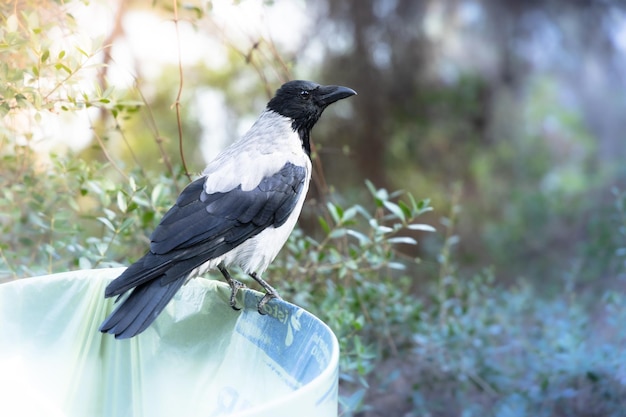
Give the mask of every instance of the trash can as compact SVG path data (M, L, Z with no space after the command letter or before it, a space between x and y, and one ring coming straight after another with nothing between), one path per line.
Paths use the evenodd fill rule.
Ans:
M256 308L261 293L247 289L238 293L238 304L243 303L242 311L231 310L228 301L230 289L225 283L199 278L193 280L183 287L158 318L144 333L127 340L117 340L112 336L98 332L98 326L114 307L113 300L103 298L105 285L122 272L123 268L78 271L24 279L0 285L0 416L113 416L117 417L202 416L336 416L338 404L338 366L339 350L336 337L324 323L301 308L280 300L272 300L266 307L268 315L259 315Z

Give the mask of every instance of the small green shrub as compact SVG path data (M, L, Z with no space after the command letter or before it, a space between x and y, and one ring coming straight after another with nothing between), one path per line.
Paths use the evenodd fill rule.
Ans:
M70 156L51 156L51 163L46 165L37 164L37 157L28 146L21 147L14 144L13 152L3 154L0 181L0 230L4 237L0 245L0 281L69 270L122 265L136 259L144 253L148 245L147 236L155 228L158 221L175 199L176 192L175 182L170 178L161 175L153 185L149 180L134 173L117 182L110 178L116 176L107 164L86 161Z
M585 292L581 293L573 275L561 283L561 295L556 298L544 295L529 281L519 280L516 284L506 288L495 284L493 271L487 270L468 278L460 276L454 265L451 248L459 242L453 232L459 212L454 206L450 214L443 222L446 237L440 252L440 272L438 281L431 284L420 298L418 319L406 325L404 331L413 331L413 343L396 357L377 361L376 370L370 376L366 416L393 415L418 416L625 416L626 374L625 331L623 325L626 315L624 293L611 290L605 291L600 302L589 303ZM396 369L394 392L390 392L388 374L379 375L380 369ZM623 195L616 192L617 212L622 214ZM387 401L387 409L381 410L380 401ZM389 395L395 400L389 404Z
M410 343L411 333L403 330L407 323L415 322L419 313L419 304L411 294L412 280L403 273L408 265L398 248L402 245L416 245L417 241L411 235L417 232L433 232L432 226L417 222L418 217L432 210L428 200L417 201L412 195L375 188L370 182L365 182L373 200L369 209L362 205L355 205L345 208L336 203L327 203L327 213L319 219L324 238L317 240L297 229L287 242L287 250L272 266L268 274L281 280L279 285L291 287L293 301L319 317L333 329L340 341L341 357L341 368L342 404L344 413L351 413L361 409L368 386L367 378L386 351L396 354ZM418 262L417 258L408 262Z

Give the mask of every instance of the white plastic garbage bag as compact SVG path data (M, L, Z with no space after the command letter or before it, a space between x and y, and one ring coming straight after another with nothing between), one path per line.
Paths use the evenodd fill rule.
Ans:
M0 286L0 416L113 416L117 417L202 416L337 416L338 344L330 329L310 313L286 302L273 300L265 307L272 312L263 317L255 309L261 293L243 290L237 300L245 306L240 312L233 311L228 304L230 289L226 284L201 278L193 280L183 287L151 327L138 336L128 340L117 340L98 331L98 326L113 308L113 301L103 299L105 285L122 272L123 268L79 271L14 281Z

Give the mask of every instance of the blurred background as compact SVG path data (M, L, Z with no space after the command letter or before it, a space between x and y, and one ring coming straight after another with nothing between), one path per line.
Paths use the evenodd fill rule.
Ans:
M297 235L324 242L324 229L317 220L330 200L335 207L372 206L372 189L402 190L420 199L429 199L434 210L420 213L420 222L435 227L435 234L422 227L407 228L392 253L405 265L388 273L369 291L387 294L384 313L379 319L359 310L380 308L380 300L355 295L353 316L340 318L330 310L343 294L341 279L318 280L324 300L301 299L308 308L325 305L328 320L362 342L347 346L342 380L343 412L348 415L624 415L623 396L626 371L623 364L624 332L614 333L615 319L626 315L622 308L626 251L626 137L626 4L616 0L447 0L187 1L76 1L16 0L3 3L0 49L0 145L2 198L0 256L1 281L48 272L125 263L142 253L141 243L129 253L124 242L143 242L189 176L197 175L217 152L245 132L283 81L299 78L352 87L359 95L329 109L314 130L316 178ZM309 247L294 240L288 256L295 263ZM539 354L503 365L503 356L527 351ZM144 207L130 231L121 214ZM378 369L389 378L371 376ZM527 363L540 364L532 374ZM438 365L424 366L425 357Z

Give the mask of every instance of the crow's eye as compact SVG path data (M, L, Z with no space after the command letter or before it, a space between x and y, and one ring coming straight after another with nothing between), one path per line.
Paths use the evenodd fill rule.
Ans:
M300 93L300 97L304 100L308 100L310 97L310 92L306 90L302 90Z

